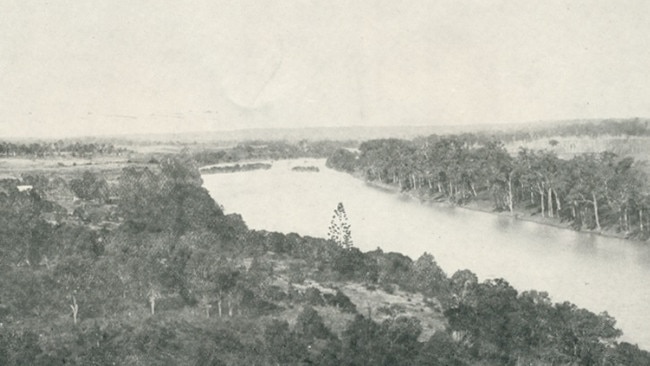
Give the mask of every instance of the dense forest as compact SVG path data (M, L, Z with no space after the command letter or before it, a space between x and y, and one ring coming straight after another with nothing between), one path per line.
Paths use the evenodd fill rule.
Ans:
M165 157L154 167L125 166L117 180L108 181L101 173L86 171L70 179L32 174L0 183L0 364L7 365L454 365L650 365L650 354L631 344L616 341L621 334L608 314L596 314L567 303L553 304L545 292L518 292L503 279L480 281L467 269L448 276L438 266L433 255L424 253L418 260L380 250L364 253L355 248L342 203L335 211L328 239L250 230L239 215L226 215L202 186L202 179L194 161L187 155ZM422 296L428 310L409 314L402 307L352 301L347 289L352 283L377 296L404 293L409 299ZM435 188L439 182L423 175L412 178L374 165L370 173L385 182L396 179L402 186ZM425 314L439 314L443 322L442 328L434 332L425 328ZM447 191L458 199L473 189L454 180ZM391 141L363 145L360 159L367 159L370 146L411 146L407 143ZM357 158L351 158L348 169L358 169ZM20 184L31 184L31 190L18 190Z
M568 223L576 229L611 230L625 236L644 240L650 237L650 190L642 162L608 152L597 154L579 154L569 159L560 159L553 151L521 148L516 155L509 154L501 141L478 135L435 136L413 140L388 139L367 141L361 144L357 152L339 150L327 160L328 167L359 174L369 181L396 186L403 191L412 191L423 197L448 200L458 204L489 203L493 210L519 214L534 215Z

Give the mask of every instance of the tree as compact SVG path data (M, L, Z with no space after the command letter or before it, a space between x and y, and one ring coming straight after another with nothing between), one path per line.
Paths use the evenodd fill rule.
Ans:
M148 231L153 232L170 231L179 236L194 229L203 228L214 226L215 220L223 215L222 211L211 198L207 190L201 186L202 181L200 174L191 160L186 159L180 158L167 158L160 163L160 174L156 173L148 169L125 168L120 176L117 188L119 195L118 207L120 212L125 219L125 225L135 231Z
M593 214L593 220L597 231L601 230L599 202L604 194L606 186L607 177L612 175L600 163L598 158L592 155L578 156L571 160L572 170L577 175L571 188L570 199L574 201L578 204L591 206Z
M444 313L449 322L449 328L454 336L468 347L478 357L484 359L492 359L502 364L511 364L511 352L514 339L514 333L512 327L512 315L517 309L517 291L502 279L487 280L474 288L473 293L468 295L473 299L468 299L449 309Z
M70 188L75 194L79 198L90 201L95 200L98 202L106 202L109 198L109 187L104 177L100 174L89 171L85 171L80 179L72 179L70 182Z
M449 280L452 293L461 301L465 301L468 294L470 294L478 283L478 277L473 273L469 270L465 269L463 270L459 270L454 273Z
M618 224L619 230L628 233L632 229L630 224L632 211L629 209L633 206L634 198L639 198L639 192L647 180L643 173L634 167L634 159L629 157L616 162L612 170L612 174L606 185L605 195L609 207L619 215Z
M151 315L155 315L155 312L156 300L162 298L162 295L158 289L153 286L152 286L147 293L147 295L150 307Z
M325 325L321 316L310 306L305 306L302 312L298 316L295 327L295 331L307 342L312 342L316 339L328 339L332 338L332 334Z
M186 184L192 185L199 188L203 182L199 170L186 148L179 155L163 158L160 163L161 177L163 186L173 186L179 184L183 185Z
M350 173L354 171L356 167L357 161L357 156L356 154L345 149L339 149L332 154L327 160L326 165L329 167L345 171Z
M425 252L421 257L417 259L413 265L414 278L413 278L415 285L424 294L429 296L444 295L448 292L448 282L447 277L443 270L438 266L434 258L431 254Z
M451 336L446 332L438 331L423 345L415 361L416 365L429 366L463 366L468 364L463 361L463 353L458 343L454 342Z
M380 365L385 363L383 361L386 354L386 349L380 340L382 330L379 325L372 321L359 315L357 315L353 321L349 323L346 329L341 335L342 345L341 359L343 365Z
M232 317L234 315L235 307L241 302L240 298L242 287L242 273L230 262L216 253L207 249L196 249L191 254L186 269L192 292L199 297L199 305L204 308L206 317L210 317L210 310L213 304L217 304L217 313L218 317L223 317L223 303L225 299L228 306L228 315Z
M422 327L419 320L414 317L400 316L400 317L385 320L381 325L380 332L382 338L381 342L385 353L383 364L387 365L404 364L411 364L421 347L417 340L422 331Z
M328 238L336 243L341 247L349 250L353 247L353 243L351 235L351 231L346 212L342 203L338 203L337 207L332 218L328 233Z
M77 316L79 308L78 303L77 305L76 299L74 295L72 295L72 303L70 306L71 309L73 314L73 321L75 325L77 322Z
M210 311L212 304L221 298L217 284L215 282L219 273L220 267L218 264L219 259L214 252L204 249L197 249L192 252L188 265L188 273L193 292L199 297L199 304L205 311L206 317L210 318ZM219 316L221 316L221 311L219 308Z
M296 364L307 357L307 347L304 343L303 339L299 337L296 333L291 331L287 322L274 319L266 327L264 331L265 346L268 353L278 364Z

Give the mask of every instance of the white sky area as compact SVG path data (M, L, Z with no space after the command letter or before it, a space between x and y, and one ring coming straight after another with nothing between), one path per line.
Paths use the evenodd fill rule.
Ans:
M325 0L256 1L78 0L39 1L31 0L0 0L0 136L46 136L213 131L245 128L499 123L581 118L650 116L650 0L580 0L558 1L521 0L349 1Z

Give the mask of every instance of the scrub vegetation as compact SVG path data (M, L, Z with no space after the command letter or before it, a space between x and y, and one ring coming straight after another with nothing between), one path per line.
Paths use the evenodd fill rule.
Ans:
M157 154L145 163L124 162L119 168L25 171L0 179L0 365L517 365L650 365L650 354L635 345L619 341L621 333L608 313L596 314L567 302L554 304L542 289L519 292L503 279L479 280L469 269L447 274L437 265L434 254L424 253L416 259L380 249L362 253L354 244L354 232L342 202L334 209L327 239L248 229L242 216L225 213L203 187L196 157L201 157L201 164L223 162L218 152L183 152L171 155ZM505 212L527 207L539 214L586 228L612 228L639 238L647 234L647 194L640 190L638 162L610 154L586 155L563 161L549 152L524 150L512 157L498 141L472 141L469 136L432 137L415 140L381 140L362 143L359 149L331 150L330 166L351 172L361 172L369 179L463 204L483 197ZM247 150L244 156L276 156L280 142L271 150Z
M203 187L198 169L189 154L161 158L159 164L148 167L128 166L111 182L98 173L85 172L72 179L32 175L2 182L1 202L0 363L4 365L185 365L302 364L337 365L468 365L541 364L628 365L648 363L650 355L631 344L616 342L621 333L607 314L595 314L568 303L553 304L544 292L518 292L501 278L480 283L468 269L449 276L440 269L431 253L414 260L397 253L386 253L378 249L364 254L355 247L342 203L334 210L330 239L250 230L239 215L226 215ZM32 188L19 190L26 182Z

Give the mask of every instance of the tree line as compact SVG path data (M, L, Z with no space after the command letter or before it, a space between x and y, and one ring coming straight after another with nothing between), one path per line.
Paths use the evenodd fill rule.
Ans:
M237 162L252 160L272 160L287 159L311 157L316 158L326 158L340 148L356 146L356 142L350 141L316 141L302 140L297 142L281 141L249 141L240 143L232 147L216 149L207 148L196 151L192 154L194 160L201 165Z
M645 137L650 136L650 120L638 118L631 119L607 119L594 121L574 122L559 122L540 125L544 127L536 128L522 129L510 132L506 131L496 132L490 132L491 136L506 142L527 141L544 138L563 137L588 137L595 138L599 136L626 136Z
M5 141L0 141L0 156L11 157L19 156L36 157L57 156L68 154L74 157L91 157L97 155L120 155L129 151L123 148L116 147L112 144L108 143L95 143L65 142L61 140L54 142L45 142L17 143Z
M612 229L631 237L646 239L650 236L650 193L643 163L628 157L621 157L609 152L598 154L579 154L570 159L561 159L549 150L534 151L522 147L515 155L508 154L501 141L469 138L465 135L443 137L435 136L416 140L383 139L363 142L356 153L340 149L328 159L327 164L333 168L362 175L367 180L395 186L404 191L412 191L434 197L447 199L458 204L492 201L493 210L514 213L523 211L569 223L577 229L603 230Z

